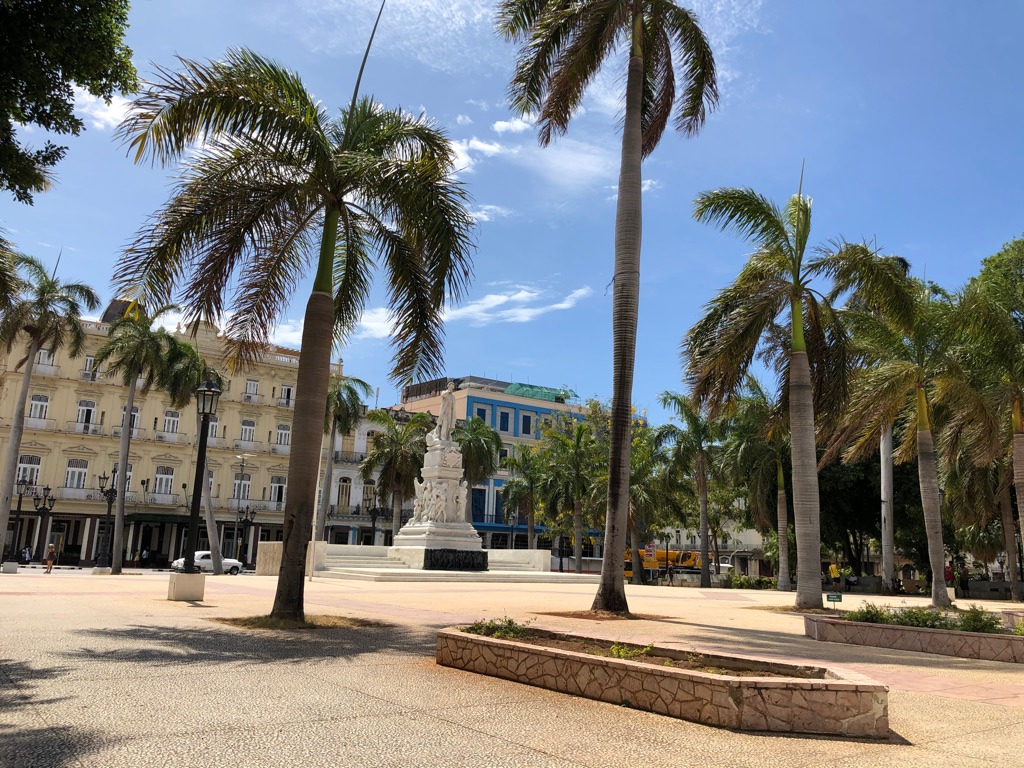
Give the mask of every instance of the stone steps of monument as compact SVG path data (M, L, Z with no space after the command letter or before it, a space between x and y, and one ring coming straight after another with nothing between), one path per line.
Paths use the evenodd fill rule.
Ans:
M492 570L477 572L455 571L428 571L412 569L332 568L326 571L317 572L316 576L322 578L361 581L384 582L493 582L516 583L579 583L596 584L599 580L599 574L572 574L552 572Z
M326 558L326 565L328 569L337 568L368 568L399 569L408 568L408 565L402 561L385 557L345 556L330 556Z

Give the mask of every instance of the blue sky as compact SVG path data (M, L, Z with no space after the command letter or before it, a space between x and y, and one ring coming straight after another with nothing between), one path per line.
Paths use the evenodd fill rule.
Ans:
M804 190L814 198L814 241L864 238L911 260L915 272L954 288L977 271L980 260L1024 231L1024 157L1019 147L1024 108L1015 80L1024 69L1024 51L1017 34L1024 21L1024 5L1012 3L892 2L835 3L783 1L702 0L691 4L712 40L722 76L722 104L695 140L668 133L646 164L641 302L634 401L660 421L657 394L681 387L678 343L707 300L736 276L748 249L743 242L692 221L692 200L700 191L723 186L750 186L780 201L796 191L801 162L806 162ZM504 102L514 51L492 34L493 3L482 0L389 0L364 79L363 91L385 104L425 112L447 130L459 154L478 220L476 274L469 301L450 311L447 324L448 371L574 388L582 396L610 396L612 244L622 61L596 82L567 136L541 150L531 125L514 119ZM142 78L152 73L152 63L173 67L173 57L216 58L231 46L245 46L271 56L300 73L309 89L331 108L347 103L377 4L368 0L138 1L134 3L128 39ZM132 165L111 135L124 106L81 102L88 127L58 169L58 185L30 207L0 199L0 223L19 247L52 265L62 248L61 276L89 281L109 300L109 276L120 250L169 192L170 171ZM397 391L388 378L387 322L379 292L353 341L340 352L348 372L381 387L381 405L397 402ZM296 347L308 284L302 285L274 338ZM28 140L42 143L43 133L29 130Z

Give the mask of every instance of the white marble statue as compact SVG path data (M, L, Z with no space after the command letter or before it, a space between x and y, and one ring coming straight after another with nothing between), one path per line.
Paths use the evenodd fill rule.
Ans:
M447 442L451 440L451 432L455 422L455 382L449 381L446 389L441 398L440 410L436 427L433 432L436 439L442 442Z

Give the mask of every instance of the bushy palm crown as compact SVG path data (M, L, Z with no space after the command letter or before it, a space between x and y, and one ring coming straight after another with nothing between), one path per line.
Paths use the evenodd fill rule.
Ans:
M378 472L380 494L397 493L403 498L410 498L414 492L414 484L422 468L426 447L425 437L432 424L431 417L425 413L414 413L405 421L398 421L385 410L371 410L366 417L369 422L381 429L373 433L366 456L362 464L363 479L371 479L375 471Z
M396 348L392 371L399 380L436 371L442 364L441 312L447 300L460 300L471 274L469 233L472 227L463 187L450 179L455 154L443 133L425 118L383 108L370 98L356 99L334 119L309 93L296 74L244 48L228 52L223 61L203 63L180 58L181 73L159 69L157 81L147 84L118 133L135 151L136 158L167 164L186 157L172 199L147 223L116 269L115 283L122 292L149 303L166 303L179 292L187 321L219 322L225 309L233 310L225 329L238 358L245 361L256 358L302 277L312 269L316 274L315 288L334 293L337 338L343 339L355 326L368 299L375 267L386 273Z
M21 337L26 341L26 349L65 349L72 358L81 354L85 339L85 332L81 317L83 310L95 310L99 305L99 297L91 287L81 282L64 282L49 272L37 258L24 255L15 255L12 262L22 274L11 287L20 290L20 294L11 298L10 304L0 318L0 340L10 352ZM25 363L27 358L18 361L18 367Z
M20 255L13 244L6 236L6 231L0 228L0 308L8 306L23 287L18 274L18 259Z
M344 376L332 376L328 390L327 408L325 414L324 433L329 434L332 428L342 435L346 435L355 428L363 412L363 399L368 397L373 390L368 383L358 377Z
M510 508L519 512L529 514L536 511L536 507L541 498L541 491L544 478L545 464L542 454L534 445L517 445L509 456L501 460L501 468L509 474L509 478L501 485L500 494L504 504Z
M546 433L543 460L547 469L543 484L543 497L553 516L561 509L571 509L576 502L586 503L593 497L594 480L601 466L601 458L589 423L565 421L566 430L552 429Z
M462 455L464 476L470 486L484 481L496 473L499 466L499 453L502 445L500 435L483 420L478 417L474 417L452 429L451 438L459 444Z
M163 327L153 325L157 317L172 307L166 306L160 308L151 316L141 311L132 311L112 323L108 332L108 339L96 352L96 366L107 363L107 372L119 377L127 388L136 378L141 380L140 392L144 394L154 386L164 381L167 374L167 362L173 359L183 362L190 368L192 361L177 358L175 354L179 349L178 341ZM187 369L183 368L178 374L183 374Z

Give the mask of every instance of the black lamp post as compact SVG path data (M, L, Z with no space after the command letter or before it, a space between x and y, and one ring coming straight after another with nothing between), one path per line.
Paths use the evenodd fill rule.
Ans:
M510 529L509 549L515 549L515 544L514 540L515 536L515 528L517 524L518 510L514 509L510 506L507 516L508 522Z
M196 472L189 521L187 542L184 559L183 573L196 573L195 558L196 545L198 540L201 493L205 477L205 467L209 428L211 416L215 415L221 390L213 380L207 379L195 392L198 412L201 418L196 464Z
M110 479L105 473L98 478L101 494L107 502L107 509L104 528L105 532L102 550L99 554L96 563L96 568L109 568L112 560L112 508L117 496L116 483L107 488L107 484Z
M9 554L9 559L19 561L21 556L18 550L19 532L23 498L27 491L28 483L23 479L17 482L18 495L12 543L12 550Z
M39 495L38 490L33 497L33 503L35 510L39 513L41 517L52 512L55 505L55 499L51 494L51 489L48 485L44 486L42 496Z
M238 522L242 529L242 537L238 538L236 559L240 561L245 565L246 561L241 559L241 553L245 548L245 544L248 540L249 531L254 522L257 513L247 505L244 509L239 509L237 514Z
M996 561L1000 568L1001 581L1006 581L1005 568L1005 564L1007 559L1005 553L1000 552L996 557Z

